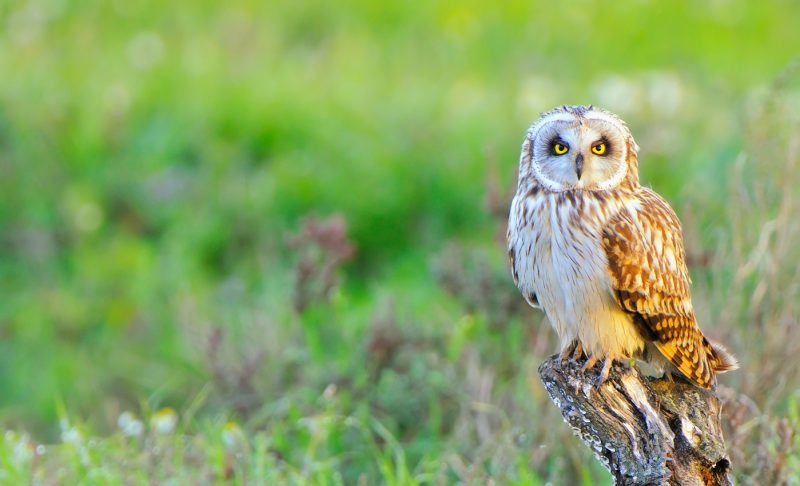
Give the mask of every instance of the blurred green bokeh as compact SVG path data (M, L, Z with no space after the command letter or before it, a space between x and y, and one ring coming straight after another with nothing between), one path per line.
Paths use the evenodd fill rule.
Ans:
M406 410L408 417L388 412L379 417L408 447L413 459L447 450L447 401L440 424L414 428L416 402L433 403L449 392L436 360L456 366L470 340L490 340L486 363L511 376L520 398L526 394L524 371L513 364L529 354L524 329L539 324L529 317L499 330L486 327L492 316L470 317L475 311L441 288L432 262L451 244L480 249L495 275L505 275L503 247L495 241L502 224L486 210L487 186L495 183L504 199L513 186L521 135L540 112L561 104L598 104L626 118L642 150L642 179L673 202L679 213L689 199L704 211L691 216L709 231L694 238L696 245L714 245L724 207L730 165L742 148L746 117L760 96L800 52L800 3L792 1L496 2L298 1L11 0L0 7L0 424L34 430L43 441L55 437L58 402L102 431L113 429L119 411L142 405L186 407L215 376L207 343L216 328L222 329L233 357L266 349L254 390L266 407L286 399L304 414L329 381L353 390L351 411L370 401L379 410ZM302 217L342 214L357 255L347 265L331 300L298 314L291 307L296 256L285 237L300 230ZM407 374L388 370L373 382L363 338L389 307L412 339L446 340L449 352L436 358L409 358ZM220 392L205 405L209 413L231 407L236 400Z

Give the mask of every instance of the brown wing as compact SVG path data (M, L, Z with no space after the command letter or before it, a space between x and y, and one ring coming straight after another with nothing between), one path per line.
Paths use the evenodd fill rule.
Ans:
M672 208L659 196L648 189L642 189L637 194L638 204L624 208L612 218L603 235L603 244L608 260L613 291L621 307L634 315L634 320L654 343L658 349L681 373L701 387L708 388L714 386L714 370L708 360L716 358L712 348L698 327L691 303L689 274L686 265L680 223Z

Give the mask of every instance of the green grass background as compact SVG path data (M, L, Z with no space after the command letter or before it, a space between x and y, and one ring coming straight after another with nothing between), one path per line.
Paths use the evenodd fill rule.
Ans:
M168 480L241 484L547 484L598 484L610 479L569 432L540 386L535 367L557 347L544 316L523 306L507 272L502 239L522 136L539 112L563 104L598 104L623 116L641 147L641 179L670 200L684 222L701 326L742 358L744 369L723 379L731 411L743 410L728 432L739 482L792 481L800 466L794 451L796 431L798 287L797 210L800 4L790 1L629 2L325 1L12 0L0 5L0 422L7 432L0 442L0 481L16 484L36 478L46 484L168 484ZM323 219L340 214L356 255L332 269L337 285L296 311L298 264L305 258L324 266L327 246L290 243L309 218ZM119 416L128 410L144 426L140 435L120 430ZM159 433L159 419L178 417L176 427Z

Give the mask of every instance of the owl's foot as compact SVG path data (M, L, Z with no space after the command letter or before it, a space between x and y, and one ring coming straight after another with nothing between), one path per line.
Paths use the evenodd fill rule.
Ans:
M586 356L584 352L583 348L581 344L577 339L561 351L559 355L559 364L562 365L567 361L571 360L576 363L584 357Z
M562 365L571 357L569 356L576 352L579 347L582 351L582 348L580 344L577 340L575 340L562 350L559 356L559 365Z
M599 387L607 381L612 365L613 367L614 359L607 357L603 359L602 364L600 371L595 383L595 387ZM597 357L593 356L588 358L586 362L582 368L582 372L594 368L596 364L600 361Z
M572 356L572 360L576 362L577 362L585 356L585 354L582 346L580 342L578 341L574 349L573 355Z
M598 387L604 383L608 378L611 368L613 365L614 360L610 358L604 358L603 364L598 380L597 385Z
M594 367L598 361L598 357L592 356L587 358L587 360L581 369L582 373Z

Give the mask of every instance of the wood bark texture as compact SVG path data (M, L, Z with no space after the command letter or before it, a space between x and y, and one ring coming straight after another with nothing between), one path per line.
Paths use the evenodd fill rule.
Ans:
M606 382L597 387L598 370L581 371L581 364L569 360L561 363L556 355L539 365L539 374L550 397L576 435L588 446L611 473L617 486L667 485L731 485L730 462L726 453L720 422L721 403L713 393L679 380L646 378L636 367L631 368L615 363Z

